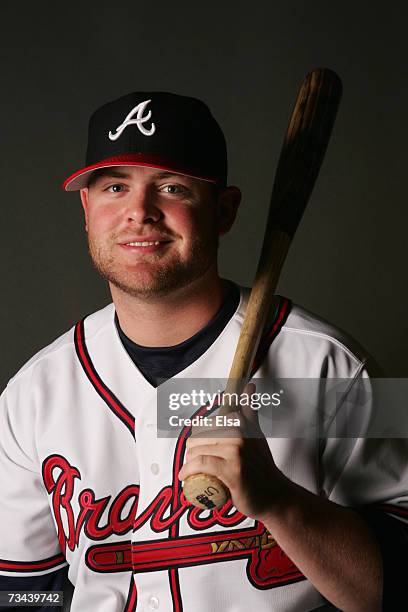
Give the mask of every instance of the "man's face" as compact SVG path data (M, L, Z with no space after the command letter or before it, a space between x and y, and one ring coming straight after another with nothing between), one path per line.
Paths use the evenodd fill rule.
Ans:
M81 197L85 211L89 250L96 269L114 286L135 297L165 295L176 289L183 287L202 276L212 268L216 270L218 236L226 219L220 221L218 198L213 185L205 181L146 167L113 167L96 174L89 188L81 190Z

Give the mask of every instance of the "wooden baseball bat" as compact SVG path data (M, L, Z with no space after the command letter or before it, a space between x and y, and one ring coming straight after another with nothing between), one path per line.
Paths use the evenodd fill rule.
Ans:
M251 368L271 307L277 283L292 239L300 221L313 188L325 154L335 119L342 92L341 80L333 71L324 68L314 70L306 76L300 87L283 144L274 181L263 245L257 270L225 392L240 395L249 379ZM205 509L223 506L230 496L228 488L218 479L207 474L196 474L187 478L183 485L185 497L196 506ZM232 405L223 405L217 414L225 414L237 408Z

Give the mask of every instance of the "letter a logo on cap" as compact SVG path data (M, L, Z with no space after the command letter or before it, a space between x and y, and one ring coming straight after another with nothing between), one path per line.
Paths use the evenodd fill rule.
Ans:
M141 133L146 136L152 136L155 132L155 125L152 121L150 129L147 129L142 125L151 118L151 110L148 111L146 115L143 115L146 107L152 100L147 100L140 103L132 109L126 117L122 124L117 127L115 133L109 132L109 139L113 141L117 140L128 125L136 125ZM136 114L136 118L132 117Z

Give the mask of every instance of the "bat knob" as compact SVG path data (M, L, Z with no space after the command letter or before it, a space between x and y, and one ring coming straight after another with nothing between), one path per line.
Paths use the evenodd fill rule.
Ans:
M190 476L183 482L183 489L185 498L193 505L201 509L212 510L216 508L221 508L230 498L230 491L219 479L213 476L202 473L198 473Z

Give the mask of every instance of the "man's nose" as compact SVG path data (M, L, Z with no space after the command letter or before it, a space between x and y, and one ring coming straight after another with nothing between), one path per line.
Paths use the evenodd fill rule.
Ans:
M143 223L156 222L162 218L163 214L156 200L150 190L146 189L140 189L131 194L130 195L127 205L126 215L129 222Z

